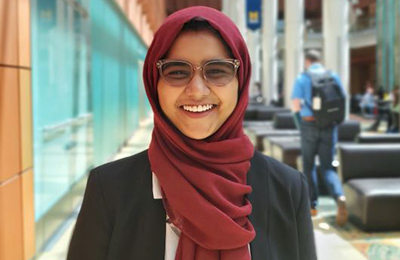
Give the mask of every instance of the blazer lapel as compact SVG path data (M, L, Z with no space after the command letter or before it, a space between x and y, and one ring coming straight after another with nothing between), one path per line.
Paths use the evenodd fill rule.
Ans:
M269 213L268 174L265 160L261 156L257 156L257 151L251 161L251 167L247 177L247 182L253 189L252 193L247 196L252 205L252 212L249 218L255 229L256 233L255 239L250 243L250 247L252 258L252 260L270 260L270 250L268 233Z

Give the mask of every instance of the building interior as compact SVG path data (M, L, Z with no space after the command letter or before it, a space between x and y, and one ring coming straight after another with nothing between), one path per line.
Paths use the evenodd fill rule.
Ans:
M253 73L250 83L249 103L244 119L244 131L257 150L302 172L300 137L291 113L291 93L297 74L304 72L304 50L319 50L322 54L322 60L326 68L337 73L346 92L346 119L338 128L339 133L335 159L332 163L341 181L349 205L349 221L343 226L338 226L335 221L337 207L323 183L319 182L319 202L318 215L312 218L318 258L324 260L400 260L400 134L399 130L400 40L400 0L258 0L262 10L256 16L260 25L256 30L248 27L249 6L247 0L0 0L0 260L65 260L70 240L83 198L89 173L94 167L135 154L148 148L153 132L153 112L147 99L142 77L145 58L157 30L168 16L182 9L193 6L207 6L218 10L229 16L235 23L245 40L251 56ZM360 105L371 87L374 101L370 110ZM354 188L355 182L370 180L364 190Z

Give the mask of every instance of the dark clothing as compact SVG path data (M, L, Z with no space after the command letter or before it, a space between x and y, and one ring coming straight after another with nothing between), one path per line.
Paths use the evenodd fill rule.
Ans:
M344 193L339 179L333 168L332 163L334 157L337 138L337 127L335 126L323 128L318 127L315 122L302 121L301 134L301 143L303 166L303 170L306 176L307 176L310 195L311 207L314 208L318 205L318 188L317 175L314 169L316 154L319 158L320 166L324 181L328 189L328 190L335 200Z
M148 158L147 150L136 155L100 166L91 171L86 189L83 203L71 241L67 260L164 260L166 222L166 214L162 201L153 198L152 187L152 175ZM252 205L252 213L249 218L256 231L256 237L250 244L252 260L312 260L316 259L313 230L309 209L308 192L305 176L289 167L256 151L251 161L251 167L247 176L247 183L252 186L253 192L247 196Z

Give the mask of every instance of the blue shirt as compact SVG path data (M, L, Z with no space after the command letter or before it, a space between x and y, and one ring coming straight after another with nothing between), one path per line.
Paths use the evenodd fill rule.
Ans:
M301 73L296 79L294 85L292 94L291 99L301 99L301 109L300 114L302 117L307 116L313 116L312 108L312 97L311 78L307 75L305 73ZM326 72L326 69L319 63L313 63L308 69L309 73L322 74ZM345 94L341 81L338 76L334 73L332 73L332 76L340 87Z

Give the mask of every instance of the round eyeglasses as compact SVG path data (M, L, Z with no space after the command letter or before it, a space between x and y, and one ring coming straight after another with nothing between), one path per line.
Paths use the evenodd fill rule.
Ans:
M190 62L179 60L157 60L156 65L163 80L170 85L175 86L182 86L186 85L190 82L194 75L195 70L201 70L204 80L212 85L219 86L223 86L231 82L234 77L236 76L237 70L240 65L239 60L235 59L225 59L221 60L211 60L206 62L200 66L193 66Z

